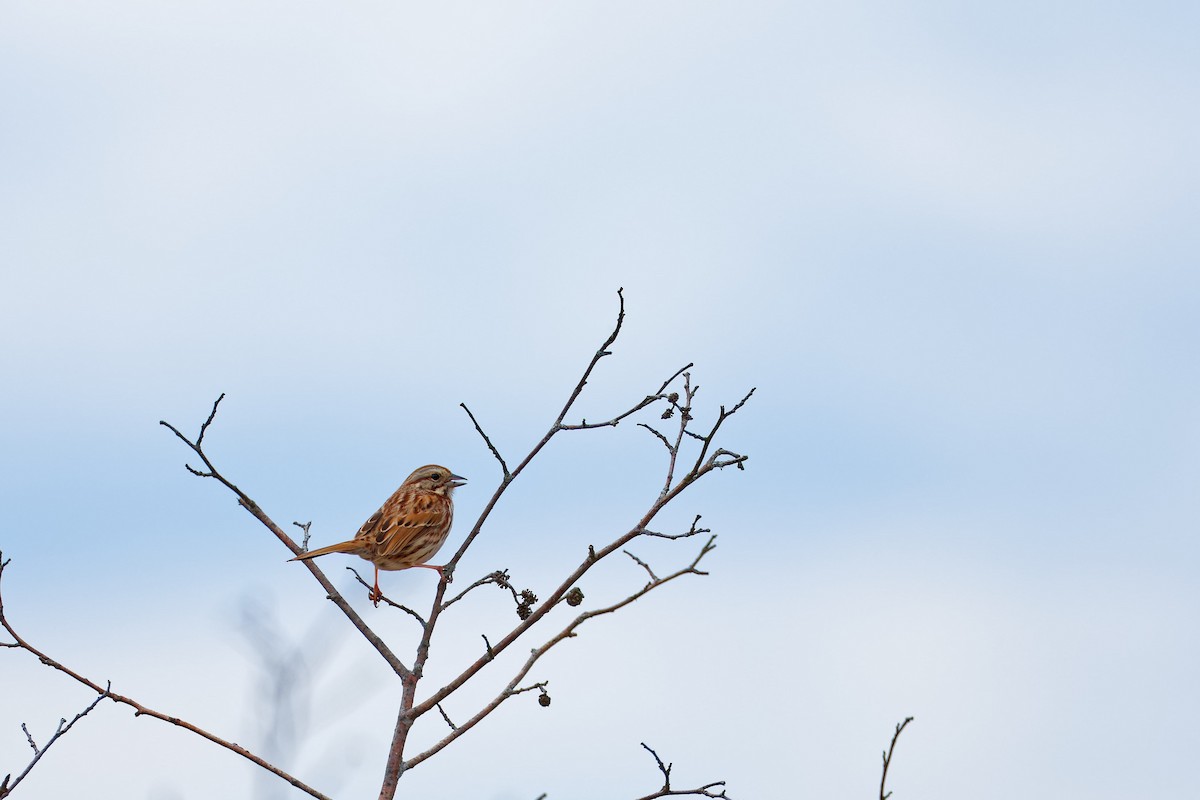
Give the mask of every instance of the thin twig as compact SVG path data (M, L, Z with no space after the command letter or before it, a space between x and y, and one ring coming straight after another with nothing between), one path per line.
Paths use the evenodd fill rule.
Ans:
M64 735L81 719L96 707L102 699L109 696L110 682L88 706L78 713L68 722L65 718L61 719L54 733L41 749L36 745L24 722L21 726L34 753L34 757L21 773L10 783L11 775L6 775L0 782L0 798L7 797L21 782L29 773L53 744Z
M710 798L720 798L724 800L733 800L726 794L724 781L712 782L693 789L672 789L670 783L673 764L665 763L655 750L642 741L641 746L653 757L659 770L663 777L663 786L656 792L644 796L638 800L653 800L664 797L673 796L692 796Z
M693 387L690 373L683 371L684 385L683 401L681 405L677 394L671 401L672 411L677 411L679 416L679 428L673 443L666 441L669 457L663 488L660 493L660 498L665 497L672 488L676 466L684 436L688 431L688 427L693 419L691 412L694 398L699 389L698 385ZM664 418L669 418L670 414L664 413Z
M628 550L624 550L623 552L644 569L649 575L651 582L657 581L658 577L647 563Z
M671 444L664 434L647 424L643 423L638 423L638 426L644 428L658 438L669 451L671 450Z
M495 584L501 588L506 589L512 594L515 602L520 602L517 592L510 582L507 570L497 570L477 580L451 599L444 601L440 610L445 611L448 607L461 600L471 591L484 585Z
M418 612L407 606L393 601L381 594L378 598L391 607L405 612L411 616L424 628L426 624L425 620ZM354 567L348 566L345 568L352 572L357 582L365 588L369 589L373 589L372 584L366 582Z
M484 440L490 450L501 466L503 474L506 479L510 476L508 466L491 440L483 430L479 423L469 408L464 403L460 403L460 407L468 414L477 431Z
M702 516L697 514L694 519L689 530L678 534L669 534L648 530L644 530L640 533L645 536L670 540L675 540L689 538L698 534L711 532L711 530L706 528L698 528L697 525Z
M304 533L300 546L301 550L307 552L310 538L310 530L312 523L311 521L300 523L294 520L293 525L302 529Z
M562 430L585 430L606 427L615 427L619 422L658 401L665 399L670 400L670 395L664 394L666 387L694 364L690 362L678 370L670 377L664 381L657 392L647 396L633 407L609 420L597 423L588 423L585 418L578 424L563 424L558 427Z
M693 469L700 466L703 461L708 450L722 424L730 417L740 410L756 391L756 388L752 388L744 397L729 410L727 412L724 405L720 406L719 416L707 436L704 437L702 447Z
M457 726L452 722L442 707L440 703L437 705L437 709L451 730L455 730Z
M883 762L880 789L880 800L886 800L893 793L889 791L885 792L885 787L888 771L897 741L901 733L904 729L914 718L910 716L904 719L902 723L897 723L889 748L882 754Z

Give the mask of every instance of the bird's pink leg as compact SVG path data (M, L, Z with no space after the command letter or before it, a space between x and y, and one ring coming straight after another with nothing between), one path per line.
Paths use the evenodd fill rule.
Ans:
M369 594L369 598L377 608L382 597L382 593L379 584L379 570L377 566L375 568L375 578L373 590Z
M413 565L412 566L430 569L436 571L440 577L445 578L447 583L451 583L451 578L449 578L444 570L444 566L424 564Z

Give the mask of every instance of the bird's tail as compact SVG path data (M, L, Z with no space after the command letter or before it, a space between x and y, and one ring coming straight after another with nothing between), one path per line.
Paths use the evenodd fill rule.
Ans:
M348 553L357 554L362 546L362 542L353 539L302 553L288 561L298 561L311 559L320 556L332 553Z

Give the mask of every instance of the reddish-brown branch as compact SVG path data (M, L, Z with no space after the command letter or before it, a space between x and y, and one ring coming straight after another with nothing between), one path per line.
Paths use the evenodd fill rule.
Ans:
M319 800L330 800L325 795L243 747L213 734L183 719L154 710L129 697L111 692L111 683L106 688L74 671L30 644L18 634L5 615L2 596L0 594L0 624L8 633L19 647L39 659L41 663L59 671L100 694L102 699L106 698L116 703L126 705L134 709L135 715L152 717L192 732L246 759L281 778L302 791ZM0 567L0 578L3 573L3 569L7 562L1 562Z
M195 442L190 440L170 423L161 420L159 424L169 429L197 455L207 467L207 471L197 470L185 464L189 471L196 475L215 479L235 494L239 503L295 555L300 555L305 551L244 492L219 472L204 451L202 445L203 436L214 419L219 405L225 395L221 394L216 401ZM302 562L325 590L327 598L336 605L402 680L411 671L366 623L328 579L318 565L311 559Z

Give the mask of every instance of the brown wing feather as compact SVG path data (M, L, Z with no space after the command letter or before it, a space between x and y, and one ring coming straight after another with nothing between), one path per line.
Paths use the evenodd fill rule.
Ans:
M413 541L427 534L434 534L449 530L446 509L436 507L413 512L402 519L396 520L395 528L379 542L377 553L380 557L393 558L405 552Z

